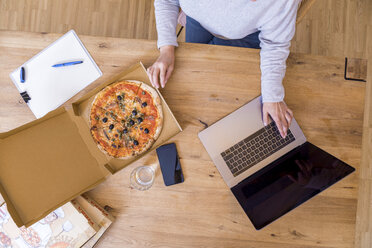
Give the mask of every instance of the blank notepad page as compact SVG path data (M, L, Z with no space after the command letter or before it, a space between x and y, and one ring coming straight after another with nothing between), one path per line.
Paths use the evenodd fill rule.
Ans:
M20 93L26 91L31 99L27 104L37 118L43 117L44 115L60 106L88 85L100 77L102 73L74 31L71 30L31 59L11 73L10 76ZM51 67L53 65L73 61L83 61L83 63L71 66L57 67ZM25 83L20 83L20 70L22 66L25 68Z

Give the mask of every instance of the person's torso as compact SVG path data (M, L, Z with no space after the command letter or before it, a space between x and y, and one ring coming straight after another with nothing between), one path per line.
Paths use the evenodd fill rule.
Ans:
M286 11L294 4L298 4L301 0L258 0L254 1L250 0L235 0L231 1L219 0L202 0L198 1L190 0L179 0L180 6L185 14L199 22L204 28L213 34L225 37L231 39L240 39L250 34L258 31L261 27L276 23L276 19L280 19L280 15L285 15Z

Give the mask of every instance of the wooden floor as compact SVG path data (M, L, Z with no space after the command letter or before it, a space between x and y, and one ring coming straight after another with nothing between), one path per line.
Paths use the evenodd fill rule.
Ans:
M372 0L317 0L302 22L297 25L296 34L292 42L291 52L306 53L339 57L360 58L369 58L368 70L367 91L365 110L365 118L363 140L364 148L363 152L359 188L356 240L356 247L372 247L372 172L372 157L370 152L372 148L372 19ZM6 0L0 0L0 29L7 30L16 30L42 32L63 33L73 28L78 34L143 39L157 39L154 15L153 0Z

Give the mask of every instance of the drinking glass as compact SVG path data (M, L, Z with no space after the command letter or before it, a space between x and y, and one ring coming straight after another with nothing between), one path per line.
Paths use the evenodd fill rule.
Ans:
M138 190L144 191L145 190L149 189L153 184L155 177L155 175L157 164L152 164L154 165L148 165L140 166L134 169L131 174L130 177L130 182L132 187Z

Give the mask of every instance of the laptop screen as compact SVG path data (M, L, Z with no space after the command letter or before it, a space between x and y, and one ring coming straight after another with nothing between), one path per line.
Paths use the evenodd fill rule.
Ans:
M250 176L231 189L246 213L257 230L262 228L280 217L303 203L330 186L354 171L355 169L324 151L308 142L307 142Z

